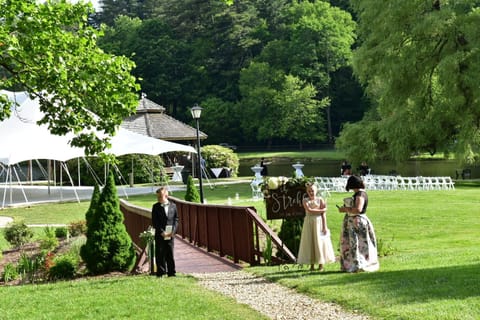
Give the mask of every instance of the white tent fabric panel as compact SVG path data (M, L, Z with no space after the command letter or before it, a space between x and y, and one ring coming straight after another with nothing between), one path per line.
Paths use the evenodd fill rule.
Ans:
M13 92L0 90L0 94L6 94L10 100L18 102L18 106L12 108L11 116L0 123L0 162L6 165L12 165L24 161L35 159L48 159L62 161L84 156L83 149L72 147L69 143L73 135L59 136L51 134L45 124L40 126L35 123L42 117L38 100L29 98L25 92ZM105 153L111 153L117 156L134 153L155 155L167 152L178 151L197 153L193 147L157 139L132 132L119 127L116 134L111 140L111 148L107 149Z
M171 142L158 139L140 134L121 128L119 128L116 135L111 140L111 148L107 149L105 153L111 153L117 156L134 153L156 155L163 153L177 151L196 153L196 151L193 147Z

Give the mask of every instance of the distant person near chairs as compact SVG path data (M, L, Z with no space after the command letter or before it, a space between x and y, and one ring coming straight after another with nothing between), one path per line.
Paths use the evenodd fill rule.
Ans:
M347 161L343 161L341 167L341 175L344 176L350 176L352 173L352 166Z
M370 169L368 165L364 160L359 167L359 172L361 176L365 176L369 174L370 174Z
M262 156L260 165L262 168L261 173L260 171L261 176L268 176L268 170L267 163L266 163L264 158Z
M463 180L472 178L471 177L471 169L464 169L459 173L458 169L457 171L456 169L456 179L459 180L457 179L461 176Z

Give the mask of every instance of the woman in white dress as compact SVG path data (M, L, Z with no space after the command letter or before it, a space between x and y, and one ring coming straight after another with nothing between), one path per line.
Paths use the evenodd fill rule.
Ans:
M324 264L328 263L335 262L335 257L329 231L327 227L326 218L326 214L327 208L326 203L323 198L317 196L317 187L313 184L307 184L306 189L308 197L303 200L303 205L306 213L303 224L301 237L297 262L299 264L310 264L310 270L314 271L314 265L318 264L318 270L322 271Z

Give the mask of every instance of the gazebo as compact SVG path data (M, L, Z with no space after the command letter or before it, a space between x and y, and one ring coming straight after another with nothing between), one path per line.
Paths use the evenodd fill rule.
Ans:
M182 141L192 145L196 145L197 136L196 135L196 128L188 125L166 114L166 109L162 106L148 99L143 93L138 104L136 114L124 119L121 127L140 134L167 141L178 142ZM202 141L208 137L205 133L200 131L199 136ZM169 164L174 166L177 161L182 164L186 164L180 159ZM192 173L196 167L194 162L192 160Z
M196 129L170 116L165 113L165 108L148 99L143 93L137 108L136 114L126 118L122 124L122 127L131 131L159 139L170 141L191 141L193 144L196 140ZM200 132L200 139L206 139L207 137L206 133Z

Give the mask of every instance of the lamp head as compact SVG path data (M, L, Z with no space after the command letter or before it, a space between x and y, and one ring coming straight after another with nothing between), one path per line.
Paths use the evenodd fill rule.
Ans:
M202 110L202 108L196 104L191 108L191 113L193 118L196 119L200 119Z

